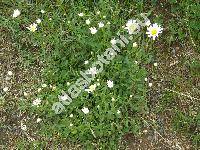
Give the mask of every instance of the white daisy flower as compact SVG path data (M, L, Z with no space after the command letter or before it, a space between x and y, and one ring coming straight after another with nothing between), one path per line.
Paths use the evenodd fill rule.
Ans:
M97 11L98 16L100 13L100 11Z
M23 93L25 97L29 96L27 95L29 94L25 92Z
M5 92L9 91L8 90L8 87L4 87L3 90Z
M73 116L73 114L69 114L71 115L68 117L72 118Z
M87 91L89 93L93 92L93 90L94 92L97 86L95 83L94 85L90 85L89 88L90 89L85 89L85 91Z
M113 81L109 80L107 82L107 86L110 88L114 87L113 86Z
M39 92L43 89L40 88L38 88L38 92Z
M18 17L20 15L20 11L17 9L15 10L14 11L14 12L12 16L14 18Z
M137 47L137 43L135 41L133 44L133 47Z
M116 38L113 39L110 41L112 45L115 45L117 41L114 39Z
M34 100L33 103L34 106L39 106L37 105L41 104L41 100L42 99L38 98Z
M147 28L147 32L145 33L149 36L147 37L152 37L153 39L154 40L156 39L154 38L158 37L159 32L160 33L162 33L163 28L162 28L156 23L152 25Z
M153 84L151 83L149 83L149 87L152 87Z
M115 101L115 99L116 98L112 97L111 101Z
M158 65L158 63L154 63L154 66L157 67Z
M41 10L42 15L44 13L46 12L43 10Z
M94 27L90 27L89 30L90 28L91 34L95 34L98 30Z
M134 95L130 95L130 98L134 97L132 96Z
M90 61L85 61L84 64L88 64L89 62Z
M47 84L43 84L41 85L43 88L47 87Z
M12 71L8 71L7 75L8 74L10 76L14 75L13 74Z
M117 114L120 114L122 112L119 110L117 110Z
M36 122L38 123L43 120L41 118L37 118Z
M32 32L35 32L37 29L37 24L34 23L32 24L28 27L25 27Z
M70 84L70 82L67 82L68 87Z
M37 24L41 23L41 19L38 18L36 21L36 23L39 23Z
M132 20L129 20L126 24L125 30L126 29L127 29L129 33L129 34L133 34L136 30L139 25L136 21L137 20L130 19Z
M71 124L70 122L70 127L73 126L72 122Z
M104 27L104 23L102 22L100 22L98 23L99 27L100 28Z
M90 19L87 19L86 22L87 25L91 24L90 23Z
M143 80L147 81L149 79L146 78Z
M82 17L83 15L84 17L84 13L79 13L78 16Z
M85 107L84 106L81 110L84 112L82 113L88 114L89 113L89 109Z

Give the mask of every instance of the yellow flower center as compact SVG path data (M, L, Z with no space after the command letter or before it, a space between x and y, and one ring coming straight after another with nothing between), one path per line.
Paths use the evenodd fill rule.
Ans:
M155 29L153 29L152 28L151 33L153 36L157 34L157 30Z

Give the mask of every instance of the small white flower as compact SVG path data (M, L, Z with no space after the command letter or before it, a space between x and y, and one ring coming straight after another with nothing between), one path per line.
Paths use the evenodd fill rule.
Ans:
M43 10L41 10L42 15L44 13L46 12Z
M21 122L21 129L25 131L27 130L27 126L25 125Z
M37 24L34 23L32 24L28 27L25 27L32 32L35 32L37 29Z
M106 16L103 16L103 18L106 18Z
M90 28L91 34L95 34L98 30L94 27L90 27L89 30Z
M90 19L87 19L86 22L87 25L91 24L90 23Z
M95 83L94 85L90 85L89 88L90 89L85 89L85 91L87 91L89 93L93 92L96 88L97 85Z
M117 114L120 114L122 112L119 110L117 110Z
M89 62L90 61L85 61L84 64L88 64Z
M101 23L98 23L99 27L100 28L104 27L104 23L103 22L99 22Z
M108 22L106 23L109 25L112 23Z
M143 80L147 81L149 79L146 78Z
M82 112L86 114L89 113L89 109L85 107L84 107L80 110L84 111Z
M88 74L94 75L97 74L97 70L96 67L93 67L88 70Z
M51 19L53 18L49 18L49 21L53 20Z
M73 116L73 114L69 114L71 115L68 117L72 118Z
M53 92L56 88L56 86L52 86L52 90Z
M41 104L41 100L42 99L38 98L34 100L33 103L34 106L39 106L37 105Z
M47 84L43 84L41 85L43 88L47 87Z
M78 16L82 17L83 15L84 17L84 13L79 13Z
M133 44L133 47L137 47L137 43L135 41Z
M73 126L72 122L71 124L70 122L70 127Z
M39 92L43 89L40 88L38 88L38 92Z
M15 10L14 11L14 12L12 16L14 18L18 17L20 15L20 11L17 9Z
M157 67L159 65L156 63L154 63L154 66Z
M116 98L112 97L111 101L115 101L115 99Z
M97 79L98 82L101 80Z
M29 94L25 92L23 93L25 97L29 96L27 95Z
M112 45L115 45L117 41L114 39L116 38L113 39L110 41Z
M135 64L138 64L138 61L135 61Z
M97 86L100 86L100 83L97 83Z
M71 23L71 21L66 22L69 23Z
M152 87L153 84L151 83L149 83L149 87Z
M37 24L41 23L41 19L38 18L36 21L36 23L39 23Z
M134 95L130 95L130 98L134 97L132 96Z
M5 92L9 91L8 90L8 87L4 87L3 90Z
M70 84L70 82L67 82L68 87Z
M113 86L113 81L109 80L107 82L107 86L110 88L114 87Z
M100 13L100 11L97 11L98 16Z
M97 106L98 110L100 107L98 104Z
M13 75L12 71L8 71L8 75L10 76Z
M136 30L139 25L136 21L137 20L131 20L133 19L129 20L126 24L125 30L126 28L128 30L129 34L133 34Z
M147 37L152 37L154 41L157 36L158 38L158 34L162 33L163 28L162 28L156 23L152 25L147 28L147 32L145 33L149 36Z
M36 122L38 123L43 120L41 118L37 118Z

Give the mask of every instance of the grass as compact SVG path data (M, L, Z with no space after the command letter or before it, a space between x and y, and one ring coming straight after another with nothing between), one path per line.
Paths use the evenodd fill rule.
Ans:
M59 1L1 1L1 34L3 38L2 49L2 88L9 87L7 92L2 91L0 107L2 116L1 123L2 136L0 144L3 149L17 148L21 149L34 148L54 149L58 148L69 149L142 149L179 148L198 149L200 140L199 133L199 76L200 67L199 54L199 1L188 0L179 2L175 0L165 1L101 1ZM146 36L146 27L142 28L139 34L135 35L128 45L107 65L91 84L100 84L93 93L82 92L69 106L65 106L64 113L57 114L51 109L54 102L59 102L58 97L62 90L66 91L80 76L80 71L88 70L97 59L97 55L101 55L105 50L111 46L110 40L117 37L117 33L128 35L127 31L122 28L130 18L140 18L139 14L146 12L152 23L159 23L164 29L163 33L154 41ZM38 30L32 33L26 28L38 18L42 20L38 26ZM14 9L19 9L22 13L16 18L11 18ZM31 105L36 98L40 98L42 101L39 107ZM96 27L99 31L93 36L90 32L89 27ZM113 88L107 88L107 80L112 80L114 84ZM89 113L85 114L80 110L84 107L89 108ZM105 26L99 29L98 24L101 20ZM10 69L14 73L10 78L7 73ZM90 18L91 25L86 25L85 20ZM132 46L133 41L138 43L137 47ZM77 16L81 12L85 13L83 17ZM23 130L22 125L26 125L27 129ZM148 87L149 83L153 83L153 87ZM42 121L36 122L39 117ZM83 63L89 60L89 64ZM158 63L157 67L152 64ZM41 13L42 9L46 13ZM69 117L71 113L74 117ZM157 135L160 140L156 140Z

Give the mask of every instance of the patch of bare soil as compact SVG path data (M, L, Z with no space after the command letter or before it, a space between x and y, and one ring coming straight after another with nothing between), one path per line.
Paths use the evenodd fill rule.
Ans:
M36 94L35 87L40 81L40 76L41 66L36 65L28 66L24 66L24 59L20 56L18 51L14 48L14 44L9 35L9 31L5 28L1 28L0 30L2 42L0 44L0 48L1 74L0 81L1 79L0 102L0 149L12 149L16 143L20 138L28 139L28 133L23 132L21 128L21 122L27 119L29 117L25 113L20 111L18 107L21 99L30 100L32 95ZM12 74L8 75L8 71L12 71Z

